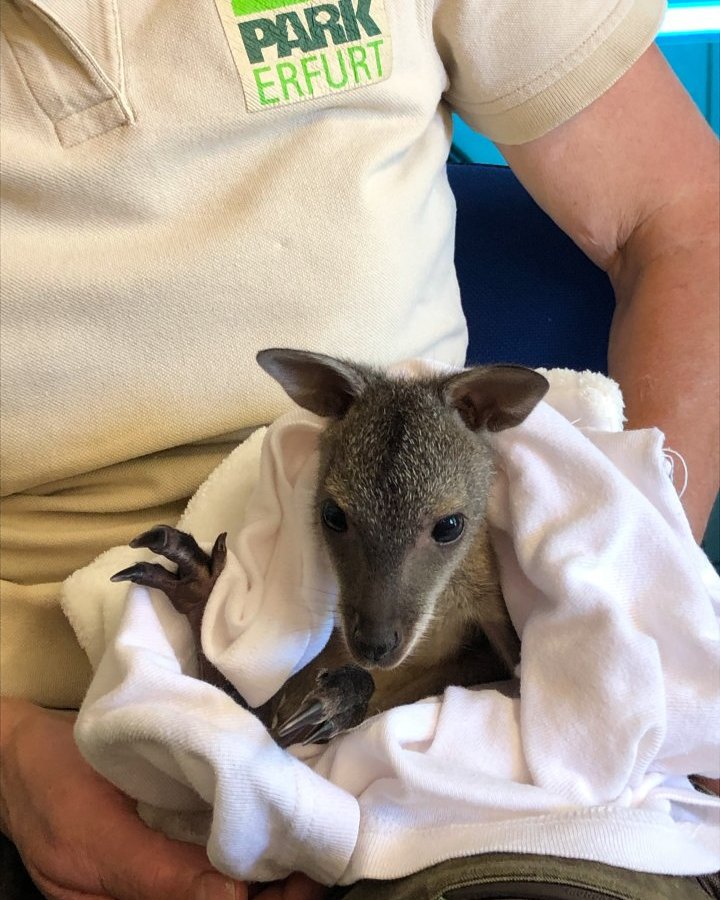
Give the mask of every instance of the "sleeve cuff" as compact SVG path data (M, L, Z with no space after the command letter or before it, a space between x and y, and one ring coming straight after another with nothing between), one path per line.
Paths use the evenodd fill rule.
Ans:
M666 7L665 0L636 0L629 8L622 2L594 33L559 64L513 92L489 102L477 104L466 102L453 104L460 115L469 125L496 143L516 145L538 138L577 114L608 90L639 58L652 43L663 19Z

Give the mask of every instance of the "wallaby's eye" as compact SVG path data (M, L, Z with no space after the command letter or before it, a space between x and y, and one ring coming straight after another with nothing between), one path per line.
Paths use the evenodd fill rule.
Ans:
M462 535L465 525L465 517L460 513L455 513L442 518L436 522L432 532L433 539L438 543L445 544L454 542Z
M343 510L332 500L325 500L322 505L321 510L321 516L323 524L330 530L340 533L347 531L348 525L346 516Z

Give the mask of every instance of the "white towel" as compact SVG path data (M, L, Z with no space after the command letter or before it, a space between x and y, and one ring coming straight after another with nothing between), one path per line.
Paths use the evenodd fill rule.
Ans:
M75 726L79 748L94 767L139 801L144 818L173 835L205 842L213 864L234 877L268 881L298 869L325 883L399 877L450 857L495 851L559 854L653 872L697 874L720 868L720 802L692 790L687 774L720 775L718 744L720 713L720 580L693 538L668 474L659 431L621 432L622 404L616 385L590 373L550 372L551 391L523 425L491 437L500 466L489 513L508 608L522 640L521 700L497 689L449 688L444 695L379 715L328 745L284 751L277 748L256 718L216 689L188 676L194 665L189 628L161 593L109 584L108 576L138 558L138 553L117 547L66 581L64 606L97 671ZM228 529L229 561L212 594L203 624L203 650L253 704L260 704L322 647L333 621L328 601L335 587L325 555L308 526L315 473L315 443L323 420L295 411L243 444L215 471L190 504L180 524L205 542Z

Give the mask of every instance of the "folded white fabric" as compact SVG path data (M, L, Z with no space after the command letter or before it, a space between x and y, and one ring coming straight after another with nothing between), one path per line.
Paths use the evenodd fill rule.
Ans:
M720 579L694 541L668 474L659 431L621 432L622 404L615 384L590 373L550 372L551 393L521 426L491 437L500 467L490 512L507 605L522 640L521 698L497 688L449 688L444 695L377 716L327 746L281 751L254 717L216 689L191 677L193 655L188 627L161 593L109 584L107 578L138 555L118 547L67 580L64 606L97 671L78 718L76 735L81 751L95 768L139 801L147 820L176 836L207 842L212 863L233 876L266 881L299 869L326 883L401 876L448 858L489 851L544 853L597 860L638 870L695 875L720 868L720 802L693 791L686 774L720 775L718 740L720 717ZM229 561L211 596L202 628L204 651L254 706L262 702L323 647L332 623L333 578L310 523L316 441L323 420L294 411L238 448L201 488L179 524L206 542L228 530Z

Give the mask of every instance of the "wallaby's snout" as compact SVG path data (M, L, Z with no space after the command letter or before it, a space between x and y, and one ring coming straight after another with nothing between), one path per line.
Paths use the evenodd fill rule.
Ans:
M358 663L367 667L390 668L402 658L403 628L399 621L378 620L354 611L346 612L344 635L348 648Z

